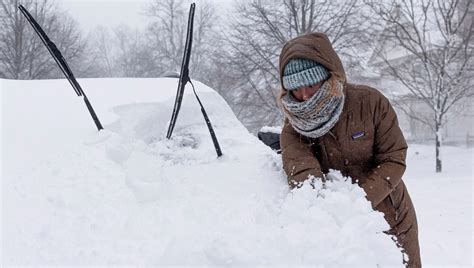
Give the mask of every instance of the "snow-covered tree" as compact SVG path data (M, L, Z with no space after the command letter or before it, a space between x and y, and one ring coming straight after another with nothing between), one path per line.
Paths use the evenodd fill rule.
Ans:
M436 159L436 172L442 172L442 165L440 150L442 138L441 133L442 126L446 123L446 115L467 98L474 96L473 83L473 55L474 51L472 43L473 27L473 3L469 0L426 0L422 1L408 0L387 1L383 2L372 0L367 0L366 3L385 27L380 38L392 44L377 52L385 67L386 74L406 88L413 97L423 102L430 109L428 114L414 112L403 105L398 105L410 117L429 126L435 137Z
M77 73L81 72L81 62L86 43L83 38L76 22L58 8L54 1L50 0L1 0L0 5L0 78L19 79L32 79L62 77L62 73L38 36L18 9L19 4L25 6L57 46L73 69Z

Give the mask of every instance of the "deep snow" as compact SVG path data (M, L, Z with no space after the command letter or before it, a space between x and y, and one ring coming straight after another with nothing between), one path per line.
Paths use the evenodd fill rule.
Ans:
M361 188L349 183L336 172L332 173L334 180L326 189L306 187L289 192L279 157L244 128L221 97L203 84L195 82L196 88L213 124L224 154L222 158L217 158L197 102L188 87L172 140L167 140L165 136L174 101L176 78L160 79L85 79L80 81L106 130L97 132L81 98L76 97L66 80L20 81L0 80L2 99L2 265L155 265L163 264L242 265L356 265L374 268L376 264L395 265L401 263L401 254L389 237L382 232L388 228L381 213L372 211ZM412 146L409 153L406 181L419 217L422 257L424 264L470 265L472 253L472 149L445 148L445 174L432 173L431 147Z

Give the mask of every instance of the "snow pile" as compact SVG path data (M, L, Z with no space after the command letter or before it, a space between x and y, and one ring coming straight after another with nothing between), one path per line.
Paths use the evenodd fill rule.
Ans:
M359 265L371 268L381 264L400 265L402 256L389 235L382 233L389 228L381 213L373 211L362 189L336 172L331 173L332 180L324 186L317 184L314 189L309 185L289 192L279 156L253 136L239 123L223 99L211 89L195 81L195 86L215 128L224 156L218 159L196 100L187 93L171 140L165 138L168 122L173 105L176 83L175 79L93 79L81 81L106 129L100 132L94 132L92 121L77 99L60 95L65 88L57 81L18 82L6 81L3 91L2 148L5 163L2 178L3 213L2 224L3 263L7 265L229 265ZM38 100L43 94L55 97ZM61 112L56 111L60 102Z

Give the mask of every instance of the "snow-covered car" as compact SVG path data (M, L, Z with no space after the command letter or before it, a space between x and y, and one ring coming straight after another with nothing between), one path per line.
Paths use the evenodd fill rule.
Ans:
M381 213L373 211L362 189L334 171L326 185L316 184L314 189L309 185L290 191L281 164L281 157L251 134L237 119L223 98L210 88L196 81L195 86L212 122L224 155L218 159L198 104L188 89L171 140L165 137L173 106L177 83L177 78L153 79L86 79L80 80L106 129L98 132L80 99L74 97L65 80L21 81L2 80L3 113L2 140L3 166L2 187L3 201L2 238L4 263L15 265L171 265L359 265L367 268L382 265L401 265L402 254L390 237L383 232L389 228Z

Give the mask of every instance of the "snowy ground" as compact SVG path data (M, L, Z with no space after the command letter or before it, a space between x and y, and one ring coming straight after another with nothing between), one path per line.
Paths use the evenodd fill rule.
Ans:
M474 149L447 146L442 148L443 168L443 173L439 174L434 172L435 165L434 146L420 145L410 145L407 161L408 165L404 178L416 209L419 225L422 260L427 265L440 265L450 267L456 267L461 266L472 267L473 246L472 248L473 235L474 209L472 196L474 191L473 184Z
M77 97L65 80L34 81L0 80L2 157L1 197L1 256L3 265L228 265L358 265L362 267L390 266L399 264L401 256L389 237L381 233L388 227L380 213L372 211L360 188L348 183L335 172L333 181L326 189L305 187L293 192L288 191L279 156L263 145L239 123L225 102L211 89L197 82L195 84L216 131L224 156L217 160L211 140L193 95L186 94L172 140L164 138L172 109L176 87L176 79L86 79L80 80L106 130L97 132L81 98ZM409 150L408 169L405 179L418 213L423 263L427 266L472 266L472 183L473 149L444 147L445 173L434 174L433 148L413 144Z

